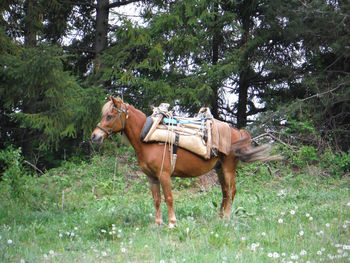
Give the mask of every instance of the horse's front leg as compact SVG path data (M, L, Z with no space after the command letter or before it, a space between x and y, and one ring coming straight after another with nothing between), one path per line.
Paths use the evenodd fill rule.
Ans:
M174 228L176 224L176 219L173 204L173 197L171 187L171 177L169 173L164 173L164 172L160 175L159 180L160 181L163 191L164 195L168 210L169 220L169 228Z
M152 194L155 208L155 223L159 225L162 225L163 223L161 211L161 201L160 184L159 180L157 178L148 176L148 181L149 181Z

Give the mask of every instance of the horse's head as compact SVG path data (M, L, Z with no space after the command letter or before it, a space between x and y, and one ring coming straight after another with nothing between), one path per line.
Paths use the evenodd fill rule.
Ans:
M128 108L127 104L123 102L121 98L110 97L108 102L103 106L102 111L102 118L93 132L91 138L93 143L98 143L98 144L102 143L104 139L120 131L124 130L125 126L128 116Z

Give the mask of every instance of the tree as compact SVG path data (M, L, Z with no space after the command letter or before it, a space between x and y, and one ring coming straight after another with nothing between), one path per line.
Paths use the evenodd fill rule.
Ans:
M110 67L114 66L114 70L106 73L103 77L113 79L115 85L129 87L127 94L137 88L144 98L149 96L151 101L155 103L154 93L158 95L157 99L169 99L186 111L194 112L201 106L211 106L213 114L217 118L226 120L240 127L246 126L249 116L265 111L266 107L257 106L256 101L270 93L277 86L291 79L295 60L292 54L296 45L288 40L283 41L283 25L273 16L264 14L270 6L266 1L218 1L194 0L190 1L163 2L157 6L159 11L155 13L148 10L144 15L146 22L150 25L146 28L135 28L128 20L117 34L117 40L107 52L106 62ZM227 91L238 95L238 103L233 103L227 100ZM274 5L280 6L284 3L280 1ZM289 51L292 56L285 56Z
M2 7L10 13L20 14L17 19L8 18L1 22L5 31L1 29L0 44L2 48L0 54L0 112L5 117L1 117L0 143L1 149L10 143L22 147L24 155L29 158L46 151L45 155L51 163L41 164L47 167L52 165L53 159L61 158L60 156L66 148L71 152L80 143L79 139L66 145L64 142L77 137L81 139L88 136L95 123L94 116L99 113L101 93L95 87L85 88L65 68L67 58L62 49L53 45L66 31L58 27L54 35L55 29L45 30L46 27L52 27L52 21L48 20L50 16L41 16L50 4L52 12L54 9L52 5L59 4L55 1L29 1L22 2L8 3ZM22 21L21 27L18 31L13 30L15 21ZM67 14L67 8L62 8L62 13ZM63 15L62 21L66 21L67 17ZM21 45L22 38L24 43Z

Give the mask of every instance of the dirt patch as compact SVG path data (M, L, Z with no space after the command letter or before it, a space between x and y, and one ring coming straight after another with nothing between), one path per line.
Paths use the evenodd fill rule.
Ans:
M219 185L218 178L215 170L211 170L211 171L203 175L198 177L197 184L203 192L208 190L215 185Z

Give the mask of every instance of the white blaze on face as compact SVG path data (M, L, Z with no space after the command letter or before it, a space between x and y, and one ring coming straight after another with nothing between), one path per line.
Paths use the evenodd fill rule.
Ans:
M92 142L95 143L102 143L105 135L105 132L98 128L96 128L93 133L92 136Z

